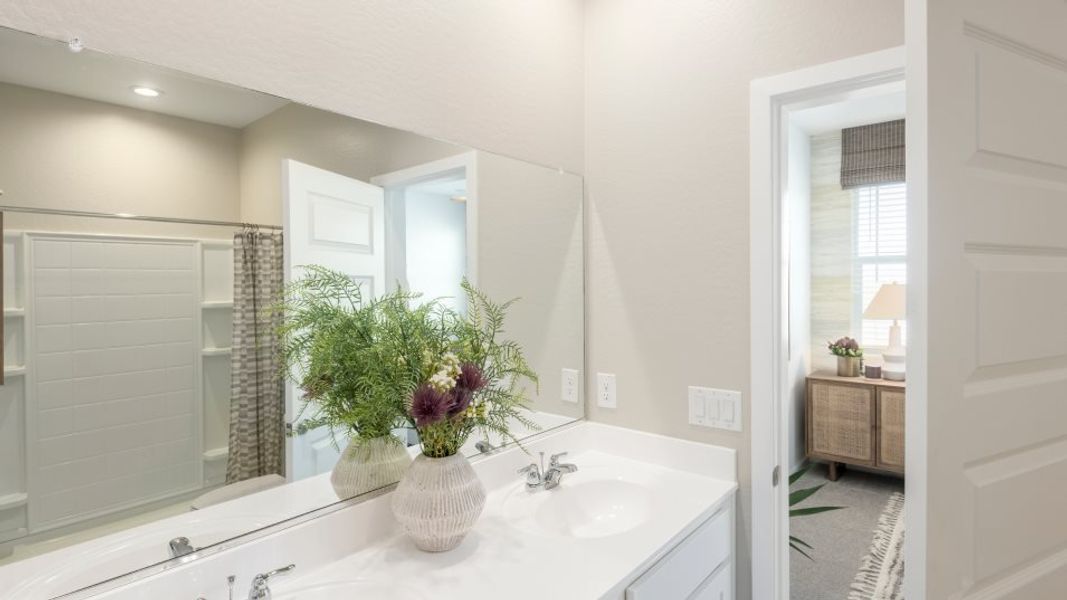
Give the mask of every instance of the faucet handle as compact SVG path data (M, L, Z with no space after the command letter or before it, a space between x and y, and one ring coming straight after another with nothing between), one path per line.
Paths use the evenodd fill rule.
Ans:
M530 463L516 472L521 475L527 475L531 473L539 473L539 466L535 463Z
M296 564L290 564L284 567L270 571L263 575L264 579L269 579L274 576L281 574L288 573L296 568Z
M287 573L296 568L296 564L290 564L285 567L272 570L266 573L257 574L253 579L249 596L249 600L265 600L271 597L269 586L269 580L274 576Z
M559 466L559 459L568 455L567 451L550 455L550 467L554 467Z

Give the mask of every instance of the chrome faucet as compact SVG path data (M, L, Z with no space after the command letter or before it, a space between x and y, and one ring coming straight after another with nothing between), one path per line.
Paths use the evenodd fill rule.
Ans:
M475 443L475 447L480 453L484 453L489 454L494 452L499 449L497 446L495 446L486 440L480 440Z
M172 558L177 558L191 554L197 550L190 544L190 540L186 537L182 536L183 537L177 537L169 541L169 548Z
M569 463L562 463L558 460L568 454L565 452L551 455L548 469L544 469L544 452L540 452L540 463L531 463L517 472L526 477L526 487L528 491L535 491L539 489L551 490L559 486L564 474L573 473L578 470L577 465Z
M271 592L269 588L269 580L274 576L287 573L296 568L295 563L288 566L270 571L266 573L258 574L253 578L251 588L248 596L248 600L270 600L271 596Z

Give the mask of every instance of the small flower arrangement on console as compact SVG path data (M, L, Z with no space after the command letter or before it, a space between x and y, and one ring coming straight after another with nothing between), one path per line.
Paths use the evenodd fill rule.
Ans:
M831 353L837 357L837 375L844 377L858 377L860 373L863 351L859 344L855 339L846 336L832 342L828 342L828 347Z
M842 357L863 357L863 351L855 339L846 336L832 342L828 342L828 347L832 355Z

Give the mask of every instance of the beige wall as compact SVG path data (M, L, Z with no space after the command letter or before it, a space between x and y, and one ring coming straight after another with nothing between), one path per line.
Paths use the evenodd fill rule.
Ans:
M242 220L270 224L282 224L282 160L291 159L367 182L374 176L463 152L466 148L376 124L296 104L289 104L250 124L242 130L240 167Z
M519 341L529 362L540 378L539 392L534 395L533 409L576 418L583 416L581 405L565 403L561 398L561 368L583 370L584 352L583 344L582 181L580 177L501 156L477 152L477 167L479 287L498 301L520 298L509 310L506 331L507 337Z
M28 206L213 219L235 220L239 219L238 130L24 87L0 83L0 185L4 191L0 202ZM105 231L118 233L195 234L187 227L127 223L11 214L7 227Z
M588 364L591 378L597 371L617 373L618 409L588 408L592 419L737 448L742 487L740 508L738 598L750 596L749 545L750 396L749 365L749 158L748 153L749 83L752 79L903 44L903 3L898 0L678 0L589 0L586 4L586 180L588 199ZM745 430L740 434L687 425L687 384L743 390Z
M89 47L266 92L334 111L488 150L577 171L582 169L583 67L581 62L583 27L581 2L566 0L499 2L480 0L416 3L389 0L327 0L316 2L218 2L214 0L158 0L143 3L67 0L43 3L36 0L8 0L0 4L0 25L65 40L77 34Z

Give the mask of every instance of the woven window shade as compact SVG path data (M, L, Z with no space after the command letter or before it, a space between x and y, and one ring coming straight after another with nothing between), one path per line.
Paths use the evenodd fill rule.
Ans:
M841 166L840 180L842 188L849 189L854 187L905 182L905 119L892 121L850 128L842 130Z

